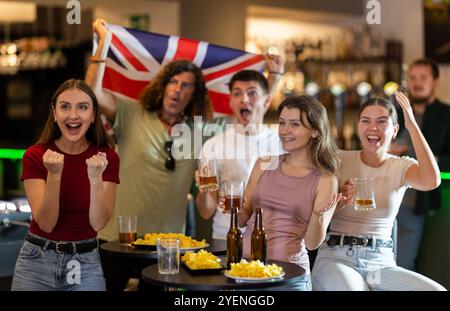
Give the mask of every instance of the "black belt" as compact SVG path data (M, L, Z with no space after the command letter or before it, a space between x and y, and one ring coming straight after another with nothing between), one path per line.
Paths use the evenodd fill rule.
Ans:
M346 245L355 245L368 246L372 246L373 242L373 239L369 238L356 237L352 236L344 236L343 239L343 244ZM342 236L340 235L329 235L327 241L326 241L328 245L340 245ZM393 246L393 242L392 240L376 239L375 246L376 247L385 247L392 248Z
M90 242L79 243L75 242L55 242L42 238L37 237L29 234L28 233L24 239L33 244L44 248L48 242L47 248L54 250L58 253L72 253L70 254L78 253L82 253L89 252L93 250L98 247L98 241L94 240Z

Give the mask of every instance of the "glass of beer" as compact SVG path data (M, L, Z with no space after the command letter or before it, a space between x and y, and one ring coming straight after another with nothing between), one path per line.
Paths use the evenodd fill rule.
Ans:
M238 211L242 207L243 201L243 197L245 186L245 181L225 181L222 183L223 189L221 192L225 200L225 204L224 213L231 213L231 209L235 207Z
M199 181L199 188L204 191L214 191L218 189L217 174L217 164L216 159L198 159Z
M374 179L365 177L363 178L354 178L352 179L354 183L355 187L355 198L354 209L357 211L365 211L372 210L376 208L375 200L374 183Z
M118 217L119 229L119 241L121 245L131 245L131 243L137 240L137 216L122 215Z

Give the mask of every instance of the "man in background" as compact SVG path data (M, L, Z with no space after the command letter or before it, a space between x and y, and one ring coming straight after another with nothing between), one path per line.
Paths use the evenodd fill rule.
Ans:
M418 59L411 64L408 71L408 85L410 98L415 117L437 161L441 171L450 171L450 106L441 102L436 96L436 91L439 84L439 70L437 64L429 59ZM397 261L398 265L410 270L416 271L417 257L420 246L426 214L431 211L441 206L440 187L430 192L424 192L408 189L404 197L398 216L398 248ZM392 153L416 157L408 132L401 130L397 142L392 147ZM404 124L401 119L398 124ZM402 113L398 116L402 119Z

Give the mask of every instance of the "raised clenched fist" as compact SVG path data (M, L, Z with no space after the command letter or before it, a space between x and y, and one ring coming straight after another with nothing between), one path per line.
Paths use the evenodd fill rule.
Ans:
M106 154L102 152L98 152L97 154L86 160L87 168L88 175L89 179L101 179L102 175L108 164L107 157L106 159Z
M100 38L105 37L108 31L107 26L107 24L105 20L98 18L92 23L93 30Z
M63 168L64 164L64 155L57 152L50 150L52 149L47 149L42 158L43 160L44 165L47 169L49 173L56 175L61 175L62 173Z

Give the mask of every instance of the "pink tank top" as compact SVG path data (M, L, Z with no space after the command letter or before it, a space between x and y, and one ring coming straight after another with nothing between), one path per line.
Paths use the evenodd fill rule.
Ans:
M287 155L282 155L277 168L273 170L267 170L262 174L258 183L255 188L251 198L254 207L259 205L263 210L263 222L268 238L267 246L269 259L291 262L299 265L309 272L309 260L304 242L304 238L313 209L320 172L316 170L311 171L308 175L301 177L288 176L281 171L281 164ZM254 212L247 223L248 227L243 236L244 252L243 257L250 258L251 234L253 230L255 214Z

